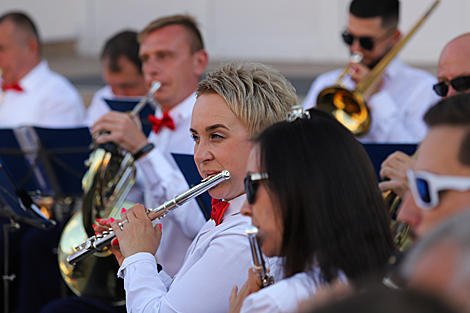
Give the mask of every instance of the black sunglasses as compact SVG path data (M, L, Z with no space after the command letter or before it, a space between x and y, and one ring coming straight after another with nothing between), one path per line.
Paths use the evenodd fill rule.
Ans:
M388 36L391 30L394 30L392 29L391 29L381 36L377 38L373 39L372 37L367 36L361 37L357 37L352 34L347 30L345 30L342 34L343 41L348 45L351 46L356 38L359 40L359 43L362 48L369 51L373 50L375 43L381 40L387 36Z
M245 189L247 197L247 200L249 204L254 204L256 200L256 193L259 186L260 181L268 179L268 174L266 173L256 173L252 174L248 174L245 178L244 181Z
M439 96L443 97L447 96L447 95L449 91L449 85L451 85L453 89L459 92L464 92L470 89L470 76L461 76L453 79L449 81L443 81L438 83L432 86L434 90Z

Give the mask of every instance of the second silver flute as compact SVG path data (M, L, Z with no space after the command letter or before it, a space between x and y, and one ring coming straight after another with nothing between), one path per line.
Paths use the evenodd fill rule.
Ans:
M154 209L148 209L147 214L150 220L159 219L163 218L168 213L192 199L198 196L225 180L229 179L231 176L229 171L225 170L216 175L207 177L207 178L197 185L191 188L187 191L177 196ZM111 243L111 242L116 236L112 229L110 227L109 231L105 231L102 235L96 235L89 238L84 242L74 248L75 253L72 254L67 257L67 263L74 264L80 261L96 252L101 250Z
M252 254L252 258L253 262L252 261L253 269L254 273L261 278L261 286L262 288L266 287L275 283L274 277L268 274L264 261L261 250L259 239L257 236L258 234L258 230L254 225L249 225L245 231L248 237Z

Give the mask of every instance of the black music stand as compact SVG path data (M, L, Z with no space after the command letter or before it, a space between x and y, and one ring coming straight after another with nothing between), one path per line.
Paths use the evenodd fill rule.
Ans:
M9 284L15 278L16 274L9 274L9 233L20 229L19 222L25 223L48 230L57 223L44 216L40 209L32 200L24 189L20 189L12 177L1 158L0 160L0 216L4 216L10 219L10 224L3 224L4 238L4 275L2 275L4 287L4 312L8 313L9 307Z
M172 155L190 188L201 182L202 178L199 173L195 164L193 155L187 154L180 154L172 153ZM211 196L206 192L195 198L203 214L208 221L211 216Z
M23 197L29 197L29 193L39 193L44 196L53 196L56 204L55 218L61 220L63 215L69 215L74 201L63 201L82 196L81 181L82 177L86 170L85 163L90 151L91 136L88 128L62 129L52 129L36 127L22 127L14 129L0 129L0 156L11 177L12 185L16 187ZM5 238L5 250L9 251L8 242L8 233L19 228L19 222L46 229L50 226L31 218L26 212L19 210L17 205L16 209L1 209L0 214L10 219L11 223L4 224ZM14 279L14 275L7 275L9 270L5 270L4 282L6 284ZM8 266L8 253L5 253L5 265ZM15 195L15 193L10 190L10 194ZM4 291L9 292L6 286ZM6 186L1 182L2 187ZM10 205L4 207L14 207Z
M122 112L127 112L132 111L139 101L140 100L133 100L125 99L127 100L119 99L104 99L104 100L112 110ZM152 127L148 119L148 115L155 115L155 106L153 106L148 102L139 113L138 112L142 125L142 131L147 137L152 129Z
M87 169L85 163L88 158L91 151L91 136L88 127L61 129L57 129L34 127L33 129L39 139L40 145L38 151L38 157L44 168L52 186L54 198L71 197L79 197L83 194L81 180Z

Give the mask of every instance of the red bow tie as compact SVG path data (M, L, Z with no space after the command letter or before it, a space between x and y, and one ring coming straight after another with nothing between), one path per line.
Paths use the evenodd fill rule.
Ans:
M224 201L221 201L217 199L212 199L211 203L212 205L211 215L211 219L215 221L217 227L220 224L221 220L222 217L226 209L229 205L229 203Z
M175 126L174 122L167 112L166 111L163 115L162 119L156 118L155 116L151 115L148 116L148 119L152 126L153 132L158 133L162 126L168 127L169 129L174 130Z
M3 81L1 85L2 90L6 91L11 90L17 91L20 92L24 91L22 87L20 86L18 82L12 83L10 84L6 83Z

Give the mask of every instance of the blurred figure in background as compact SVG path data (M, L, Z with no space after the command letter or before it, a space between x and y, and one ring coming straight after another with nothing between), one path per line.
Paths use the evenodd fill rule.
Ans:
M406 256L401 265L401 274L408 281L409 286L435 294L446 298L465 312L470 312L470 300L468 296L470 291L470 208L446 221L417 243Z
M419 152L412 170L408 170L407 175L411 191L405 194L398 216L398 220L409 224L414 235L421 238L428 233L444 220L469 208L470 200L470 93L464 93L444 99L434 106L426 113L424 120L429 127L428 133L419 146Z
M470 91L470 57L470 33L466 33L455 38L446 44L441 53L438 64L437 71L439 83L435 84L433 87L437 94L444 99L447 97L457 94ZM380 174L384 180L379 185L382 191L392 190L398 196L403 197L409 188L406 176L406 171L414 166L415 160L409 156L399 151L397 151L389 156L382 164Z
M137 33L132 31L123 31L116 34L106 42L100 56L102 67L102 75L106 85L95 93L89 106L86 111L85 124L91 126L100 118L111 110L104 99L109 99L130 98L138 99L146 94L148 87L144 79L142 72L142 63L139 57L139 44L137 40Z
M399 58L395 57L382 73L381 81L368 99L365 99L369 108L371 117L371 124L369 132L358 138L362 143L418 143L426 135L426 125L422 122L422 117L428 108L440 99L430 89L436 82L435 77L426 71L412 67L403 63ZM402 35L398 28L399 16L399 0L355 0L350 3L348 24L342 35L344 42L348 45L351 54L358 52L362 54L363 58L361 62L352 64L350 74L342 81L345 88L353 90L358 83L362 81L400 39ZM333 86L343 70L339 69L321 75L314 81L303 103L303 108L308 109L315 105L318 95L323 89Z
M19 12L12 12L0 16L0 128L14 128L22 126L37 126L49 128L71 128L83 125L85 109L81 97L76 89L66 78L50 69L47 62L41 55L41 42L36 25L26 14ZM57 226L48 232L22 223L20 230L11 234L9 238L10 255L9 266L9 273L19 275L20 262L24 262L29 266L35 261L21 256L22 241L26 233L28 237L34 238L44 234L56 243L60 234L60 230ZM39 242L40 246L35 246L47 259L56 261L56 256L46 243ZM18 277L10 283L10 305L13 310L20 278ZM0 251L4 252L4 232L0 232ZM59 282L60 276L55 265L55 275L52 280ZM0 227L9 222L7 218L0 218ZM37 296L47 302L50 298L47 294ZM0 268L4 269L4 259L3 256L0 260ZM53 287L53 289L60 293L60 283ZM3 297L3 282L0 287L0 293ZM39 295L42 290L36 291ZM47 246L44 250L42 244ZM0 311L4 310L2 304Z

